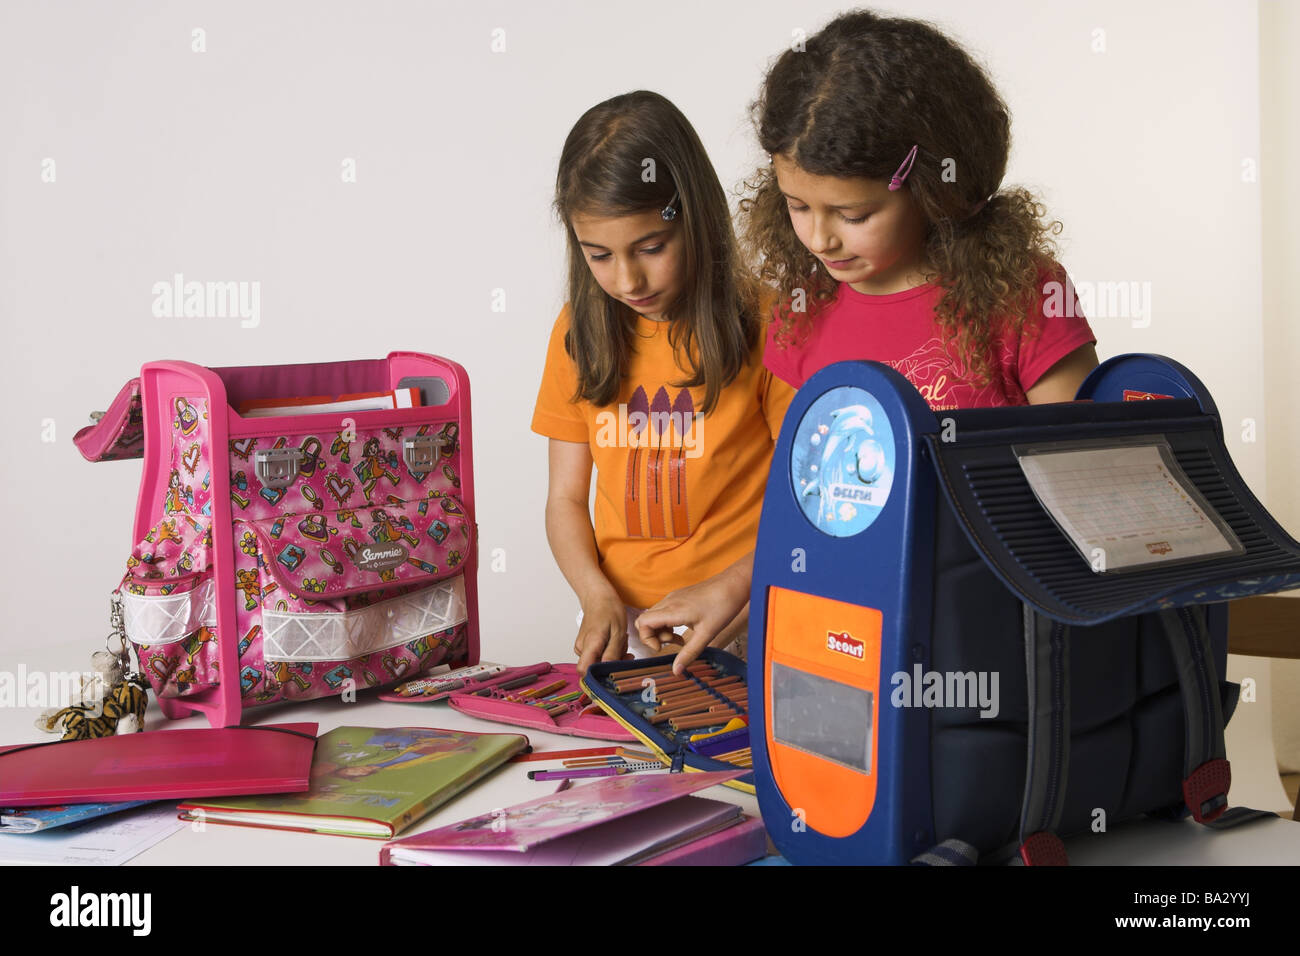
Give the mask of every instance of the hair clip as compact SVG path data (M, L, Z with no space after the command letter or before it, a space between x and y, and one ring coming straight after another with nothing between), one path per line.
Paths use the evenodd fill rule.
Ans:
M898 191L910 172L916 157L918 146L914 145L903 162L891 178L888 187L889 191Z
M675 190L674 194L667 205L662 209L661 214L662 219L666 221L671 221L677 217L677 209L673 206L678 200L678 192Z

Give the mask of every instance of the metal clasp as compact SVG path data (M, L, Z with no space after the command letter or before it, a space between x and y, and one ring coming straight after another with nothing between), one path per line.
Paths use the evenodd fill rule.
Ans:
M409 471L421 473L431 472L436 467L441 447L449 442L448 438L440 433L436 435L418 435L403 439L403 458Z
M255 472L263 487L278 489L290 486L297 477L302 454L299 448L274 448L255 451Z

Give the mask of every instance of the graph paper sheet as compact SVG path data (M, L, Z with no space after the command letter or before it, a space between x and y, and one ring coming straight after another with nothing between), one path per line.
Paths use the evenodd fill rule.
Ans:
M1167 443L1157 442L1070 449L1059 446L1022 446L1015 449L1025 476L1038 500L1096 573L1207 557L1244 550L1232 532L1202 498L1178 466Z

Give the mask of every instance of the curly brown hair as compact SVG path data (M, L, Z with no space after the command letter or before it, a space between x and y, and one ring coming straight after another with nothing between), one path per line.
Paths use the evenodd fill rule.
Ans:
M1055 261L1061 222L1044 222L1045 207L1024 187L1001 188L1010 146L1010 113L983 68L963 49L930 23L857 11L836 18L797 50L786 50L773 62L751 112L762 148L771 156L782 155L813 175L887 180L915 144L918 155L905 184L926 219L925 268L944 292L934 312L942 334L977 383L986 384L992 376L991 342L1007 326L1018 335L1033 317L1044 274L1064 275ZM743 244L761 279L780 290L775 341L783 348L805 336L816 313L834 298L837 283L798 239L773 169L764 166L746 184L749 194L740 202ZM808 308L794 307L798 289Z
M632 309L604 293L594 278L570 222L577 213L617 216L674 206L673 227L684 230L686 276L681 296L666 308L669 339L686 378L674 387L704 386L701 413L709 414L725 389L750 362L761 333L760 288L742 262L724 190L694 128L676 106L658 93L640 90L613 97L587 110L570 131L563 146L556 179L554 208L566 231L569 306L573 317L564 343L577 371L577 398L603 407L616 399L634 346L636 318ZM642 177L643 163L652 158L659 174L648 181Z

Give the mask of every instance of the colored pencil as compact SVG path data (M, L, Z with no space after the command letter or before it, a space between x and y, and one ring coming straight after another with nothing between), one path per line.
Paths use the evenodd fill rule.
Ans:
M531 688L519 695L523 697L534 698L555 692L563 688L567 685L567 680L562 678L538 688Z
M621 746L616 749L617 754L630 760L639 761L646 761L656 759L655 755L651 753L639 750L634 750Z
M591 748L548 751L535 751L514 756L510 762L522 762L548 760L557 760L565 758L615 754L618 749L615 745Z
M608 673L605 678L615 680L636 677L654 676L658 674L673 674L672 664L652 667L634 667ZM694 673L706 670L716 674L716 669L713 665L706 662L695 661L686 667L686 673Z

